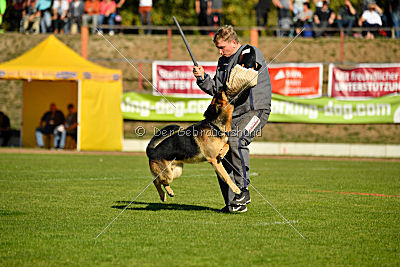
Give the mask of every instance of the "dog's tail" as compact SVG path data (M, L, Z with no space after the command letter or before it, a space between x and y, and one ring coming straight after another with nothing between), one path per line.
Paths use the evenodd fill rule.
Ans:
M154 150L163 140L172 135L181 129L180 126L176 125L169 125L156 132L156 133L152 138L149 143L146 149L146 153L147 155L150 159L154 158Z

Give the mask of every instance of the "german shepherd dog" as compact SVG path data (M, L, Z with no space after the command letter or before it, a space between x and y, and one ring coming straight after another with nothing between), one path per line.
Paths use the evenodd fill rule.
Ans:
M149 163L150 169L155 178L153 182L159 194L161 201L165 202L167 197L161 185L163 185L169 196L173 197L174 193L170 186L173 180L181 176L184 163L197 163L207 161L212 165L220 178L224 180L236 195L240 193L240 189L234 184L223 166L221 160L229 150L228 139L228 133L231 129L232 112L234 107L230 104L224 90L215 94L210 104L204 114L205 119L184 129L177 125L170 125L158 131L147 146L146 153L149 159Z

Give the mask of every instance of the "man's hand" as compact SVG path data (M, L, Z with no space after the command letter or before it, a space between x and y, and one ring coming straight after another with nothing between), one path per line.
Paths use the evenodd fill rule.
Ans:
M193 73L196 78L199 77L201 77L203 80L205 76L205 72L203 67L201 66L194 66L193 69Z

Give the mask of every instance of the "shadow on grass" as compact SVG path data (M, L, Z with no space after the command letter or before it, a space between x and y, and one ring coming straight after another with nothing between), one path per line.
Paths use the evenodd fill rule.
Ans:
M185 210L190 211L197 210L195 211L207 210L217 212L220 210L204 206L194 205L179 204L169 203L156 203L142 202L138 202L134 201L127 209L128 210L146 210L150 211L169 210ZM120 209L123 209L131 202L127 201L118 201L115 203L122 204L126 204L124 205L115 205L110 208ZM145 207L134 207L134 205L148 205Z

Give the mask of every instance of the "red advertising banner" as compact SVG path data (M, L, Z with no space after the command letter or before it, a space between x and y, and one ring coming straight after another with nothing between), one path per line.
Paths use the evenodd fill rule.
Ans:
M278 94L286 96L307 97L307 98L320 97L322 96L323 72L323 65L318 63L308 64L302 64L290 63L288 64L273 64L268 67L270 79L271 80L272 92Z
M152 67L153 75L152 73L153 83L157 89L153 88L153 94L156 95L162 94L172 96L197 97L207 97L208 95L199 88L196 83L196 79L193 74L193 68L194 64L190 61L154 61ZM203 66L206 73L214 77L217 67L217 62L199 62L199 65Z
M400 63L395 63L393 64L359 64L352 68L346 69L340 68L331 63L329 67L328 96L339 98L362 99L374 97L379 97L391 94L400 94Z
M323 81L322 79L323 65L318 63L306 64L301 64L292 63L288 64L278 64L270 65L268 69L272 86L272 92L278 94L287 96L308 97L320 97L322 94L322 87ZM153 82L156 88L153 88L153 94L158 96L161 92L163 95L193 97L203 97L208 96L196 85L196 80L192 73L193 63L189 61L153 61ZM217 68L217 62L199 62L208 74L214 76Z

